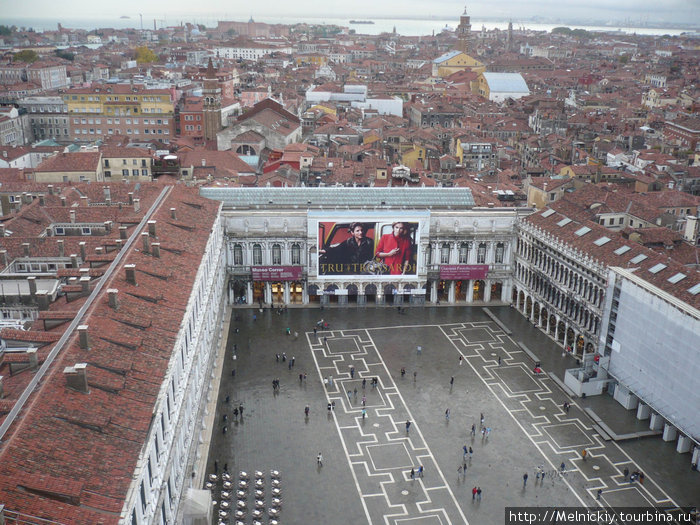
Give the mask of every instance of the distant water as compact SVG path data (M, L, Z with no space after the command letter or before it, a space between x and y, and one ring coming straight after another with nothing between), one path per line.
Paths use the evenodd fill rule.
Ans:
M376 35L385 32L392 32L395 28L397 33L407 36L422 36L436 34L446 28L453 31L458 23L458 18L440 19L416 19L358 18L364 20L373 20L375 24L350 24L347 18L281 17L256 17L255 21L260 22L286 24L305 23L321 25L335 25L355 30L359 34ZM56 30L58 22L65 28L89 30L100 28L113 28L117 29L136 28L153 29L155 20L131 16L131 18L108 17L102 18L75 18L71 17L50 19L38 18L21 18L3 17L0 23L33 29L40 32L50 30ZM595 26L585 25L528 23L514 24L514 29L522 28L535 31L551 31L554 27L565 26L575 29L583 29L591 31L619 31L630 34L653 35L679 35L684 32L695 32L698 28L675 29L644 27ZM241 20L240 16L221 14L219 15L199 15L195 17L174 17L164 20L160 19L155 22L156 27L173 26L188 22L198 24L203 24L208 27L215 27L218 20ZM496 29L507 30L508 22L483 21L472 19L472 32L479 32L483 26L488 30Z

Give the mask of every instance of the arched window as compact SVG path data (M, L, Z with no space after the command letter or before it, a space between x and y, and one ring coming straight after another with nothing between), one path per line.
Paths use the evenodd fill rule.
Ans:
M259 244L254 244L253 247L253 264L256 265L262 265L262 246Z
M235 244L233 248L233 256L234 262L233 260L234 265L240 266L244 264L243 261L243 249L242 245L238 244Z
M468 262L469 254L471 247L471 243L465 242L460 244L459 249L459 264L465 264Z
M497 243L495 253L495 263L503 263L504 257L504 243Z
M281 246L278 244L274 244L272 247L272 264L275 265L280 265L282 264L281 259Z
M301 248L299 244L293 244L291 248L291 264L296 265L302 264L300 262L300 260Z
M485 264L486 260L486 243L480 243L478 247L477 256L477 263L480 264Z
M444 243L441 248L441 252L440 259L441 264L449 264L450 247L448 243Z

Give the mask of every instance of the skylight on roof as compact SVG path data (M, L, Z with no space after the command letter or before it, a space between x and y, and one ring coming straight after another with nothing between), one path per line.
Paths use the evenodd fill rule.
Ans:
M617 255L621 255L627 252L632 249L628 246L624 245L614 251L615 254Z
M650 273L655 274L659 272L667 267L667 265L660 263L652 267L648 270Z
M688 292L692 295L698 295L696 294L700 293L700 282L689 289L688 288Z
M594 241L594 244L598 246L602 246L609 242L611 239L607 237L604 236Z
M551 209L548 209L541 214L543 218L544 217L548 217L555 213L555 210Z
M639 263L648 258L647 255L641 254L639 254L630 260L631 263L635 264Z
M591 231L591 228L584 226L575 232L575 236L576 235L580 237L583 236Z
M677 273L671 277L667 279L670 283L675 284L687 277L686 274L681 273Z
M562 227L568 224L573 221L570 218L566 217L565 218L561 220L556 224L561 227Z

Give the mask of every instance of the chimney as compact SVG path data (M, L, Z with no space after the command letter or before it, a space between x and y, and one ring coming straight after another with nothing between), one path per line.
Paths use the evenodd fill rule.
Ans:
M77 254L72 254L70 255L71 259L71 268L77 269L79 265L78 264L78 258Z
M156 232L156 220L149 220L147 224L148 224L148 232L151 237L157 237Z
M90 288L90 280L91 280L89 276L82 276L84 277L80 277L80 282L82 290L83 293L88 294L89 294Z
M171 217L174 221L175 220L177 219L176 212L176 208L170 208Z
M109 186L104 186L103 189L104 193L104 197L105 201L107 204L111 204L111 191Z
M80 241L82 242L79 242L80 251L81 259L83 262L86 260L86 242L84 241Z
M151 244L151 251L153 256L157 258L160 258L160 247L161 243L155 242Z
M142 235L143 246L142 251L145 253L150 253L150 240L148 232L142 232L141 237Z
M126 266L125 264L126 278L127 282L128 282L135 285L136 284L135 273L135 265L133 264L127 264Z
M64 375L66 376L67 386L72 389L76 390L83 393L88 393L88 387L86 369L88 363L76 363L73 367L64 367Z
M7 267L9 263L7 254L7 250L0 250L0 256L4 267Z
M104 224L106 232L110 232L112 231L113 221L104 221Z
M122 239L116 239L115 242L116 247L117 251L120 251L122 249L122 245L123 243Z
M48 310L49 306L49 293L45 290L39 290L36 295L37 297L38 307L40 311L44 311Z
M80 199L80 205L83 207L88 207L89 205L89 200L87 196L81 196Z
M64 196L62 196L60 197L61 201L61 204L64 208L67 204L66 197Z
M99 246L95 248L95 253L99 255L102 255L104 251L104 248L101 246Z
M76 221L76 211L74 210L70 210L69 213L70 217L70 221L73 225Z
M32 195L27 193L23 193L22 198L22 202L25 204L30 204L32 201Z
M86 350L90 350L90 343L88 331L89 325L80 325L77 327L79 338L79 345L81 349Z
M110 288L112 289L107 289L108 301L109 306L114 309L116 310L118 307L118 289Z
M5 237L6 229L5 231L5 226L4 224L0 224L0 237Z
M129 192L128 195L128 201L129 205L133 205L134 201L134 196L133 192Z
M0 525L4 525L4 506L0 504ZM0 398L1 400L4 396L3 376L0 376Z
M30 243L22 243L23 253L24 257L30 257Z
M29 276L27 278L30 294L33 300L35 299L37 290L36 277L34 276Z
M134 208L134 212L139 212L140 210L140 199L134 199L133 204Z
M38 367L38 363L37 348L33 347L26 349L26 353L28 357L31 370L36 370Z
M125 240L128 238L127 233L127 227L125 226L120 226L119 229L120 239Z
M58 241L57 239L58 251L58 256L61 257L65 257L65 253L64 240L60 239Z
M49 186L48 184L48 191L49 195L54 195L54 186L50 184Z
M43 207L45 206L45 196L42 194L40 194L39 197L39 205Z

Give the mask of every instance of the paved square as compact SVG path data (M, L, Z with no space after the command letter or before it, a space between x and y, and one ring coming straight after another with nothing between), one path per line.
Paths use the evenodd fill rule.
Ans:
M478 307L459 308L407 308L405 315L388 308L291 309L283 314L240 309L230 327L227 356L237 344L236 360L226 359L222 377L208 468L212 472L215 459L233 473L278 470L282 475L278 491L284 502L280 515L280 523L344 525L350 523L417 525L501 524L505 506L598 506L594 496L599 487L612 504L633 506L645 502L669 505L677 503L666 491L670 483L678 494L694 494L692 481L674 485L675 476L655 475L651 464L644 485L620 486L623 468L632 469L666 445L659 439L646 441L646 451L631 458L619 444L599 439L584 411L572 399L572 410L566 414L561 406L566 397L547 375L533 377L529 358L516 343L520 340L536 349L548 373L545 349L549 341L509 308L491 309L521 328L510 337ZM313 327L322 316L333 329L313 334ZM541 466L547 471L546 482L535 483L535 470ZM293 366L274 357L281 351L296 358ZM561 350L551 343L550 362L559 363ZM481 414L492 433L487 436L478 432ZM592 458L583 465L578 448L587 447ZM481 502L471 498L473 486L482 488ZM264 493L266 513L271 501L271 488ZM233 407L245 406L244 417L234 415ZM531 476L526 488L521 487L524 472ZM279 391L272 391L272 379L280 379ZM298 339L286 333L286 326L299 333ZM564 461L567 471L560 475L558 467ZM410 479L410 469L415 468L416 480ZM249 513L243 523L252 523Z

